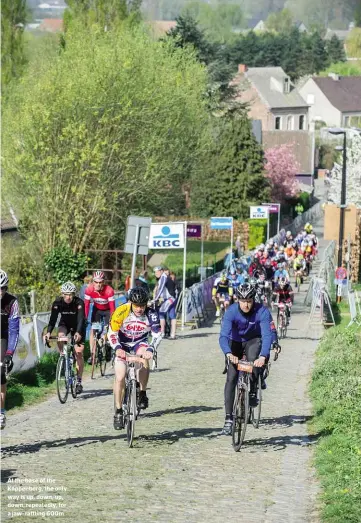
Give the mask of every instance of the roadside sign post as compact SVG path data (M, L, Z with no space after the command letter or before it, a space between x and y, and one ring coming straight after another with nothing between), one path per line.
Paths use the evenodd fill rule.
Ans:
M211 229L216 230L230 230L231 232L231 243L230 260L232 263L233 253L233 240L234 226L234 222L233 217L212 217L210 220L210 225Z
M152 223L150 228L149 241L149 249L184 249L183 264L183 278L182 311L181 325L183 330L186 316L186 267L187 245L187 222L169 222L165 223Z
M187 234L187 238L201 238L201 268L203 268L204 258L204 241L203 226L203 222L193 222L191 223L187 223L187 228L186 230ZM200 273L201 277L200 276L200 281L202 281L202 276L203 272L201 269Z
M126 239L125 244L124 252L133 254L131 272L131 287L134 287L136 264L136 258L138 254L143 255L147 255L149 250L148 246L151 223L151 217L128 216L127 221Z
M268 227L269 229L270 214L276 214L276 212L278 216L277 219L277 234L279 234L280 230L280 210L281 204L279 203L264 203L261 205L268 207ZM268 238L266 239L269 239L269 235L268 233Z
M266 204L262 206L250 206L250 218L253 219L267 219L267 240L268 242L270 230L269 229L270 224L269 221L269 208Z

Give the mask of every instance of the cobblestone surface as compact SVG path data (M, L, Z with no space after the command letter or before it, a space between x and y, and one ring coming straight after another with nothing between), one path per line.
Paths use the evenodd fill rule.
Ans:
M124 433L115 432L112 427L113 407L111 375L88 382L81 397L61 405L55 397L43 403L8 417L8 425L2 436L2 486L3 490L2 519L24 523L30 521L52 521L88 523L109 522L217 522L312 523L318 521L316 498L318 491L312 468L312 438L308 437L307 427L310 411L307 389L314 353L321 331L306 332L308 316L303 306L306 284L296 298L291 325L279 360L272 365L262 408L263 419L259 429L248 426L245 445L238 454L233 451L230 438L219 435L223 422L223 360L218 344L219 325L192 331L175 341L164 341L160 350L160 371L152 373L149 385L150 409L137 421L134 448L128 449ZM7 489L20 484L6 482L10 479L19 479L25 487L25 479L56 480L49 485L68 489L55 492L63 497L64 508L28 509L33 511L50 510L64 512L64 516L42 515L10 517L10 512L22 510L10 506L9 495L20 494Z

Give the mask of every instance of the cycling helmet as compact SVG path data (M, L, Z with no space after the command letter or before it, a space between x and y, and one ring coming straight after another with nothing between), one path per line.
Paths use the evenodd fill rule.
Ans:
M302 252L300 252L297 257L299 259L303 259L303 257L304 257Z
M229 273L231 276L236 274L236 269L233 267L232 267L229 272Z
M271 267L271 260L269 259L268 258L265 262L265 267Z
M71 294L69 293L75 294L76 290L76 287L72 282L68 281L61 285L61 293L64 294Z
M277 265L278 269L283 269L283 263L278 263Z
M279 285L282 289L287 283L287 281L285 277L281 277L279 280Z
M264 251L265 247L264 243L263 245L262 243L259 247L260 252L261 251Z
M242 284L242 285L238 287L237 292L237 296L239 300L245 299L246 300L252 299L256 296L256 291L255 286L251 284L251 279L249 283Z
M290 237L292 233L290 232L292 231L287 231L286 234L287 238L289 235Z
M268 240L270 241L268 242L271 247L274 245L274 241L271 239L272 240Z
M146 289L142 287L137 287L129 290L128 296L128 300L133 304L138 305L146 305L149 299L149 295Z
M9 280L8 276L4 270L0 269L0 288L7 287L9 282Z
M8 285L9 280L6 272L0 269L0 288L7 287Z
M93 275L93 281L96 282L103 282L105 279L105 275L103 271L95 271Z
M280 253L284 252L284 247L282 246L279 247L279 251Z
M154 267L153 271L154 269L154 272L165 270L164 269L162 266L155 266L157 267Z

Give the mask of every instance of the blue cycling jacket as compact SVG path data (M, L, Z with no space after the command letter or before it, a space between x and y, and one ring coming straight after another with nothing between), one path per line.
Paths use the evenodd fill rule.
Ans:
M262 343L260 356L269 357L272 342L277 341L277 335L274 323L271 315L268 309L262 305L255 303L252 312L246 315L241 312L238 303L236 303L229 307L224 316L221 329L219 341L222 351L226 354L231 352L230 347L230 341L243 342L251 340L255 338L262 338Z

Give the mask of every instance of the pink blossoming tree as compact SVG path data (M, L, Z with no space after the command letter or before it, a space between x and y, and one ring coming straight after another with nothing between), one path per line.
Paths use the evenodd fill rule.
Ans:
M293 152L291 144L285 144L270 148L265 153L265 157L266 161L265 166L266 176L270 179L272 201L282 203L288 198L296 196L300 190L299 184L296 179L296 175L299 171L300 168Z

